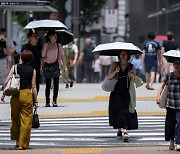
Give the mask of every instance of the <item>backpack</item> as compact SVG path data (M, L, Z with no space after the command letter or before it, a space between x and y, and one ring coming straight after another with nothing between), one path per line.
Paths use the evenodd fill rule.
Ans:
M84 59L85 61L89 62L93 60L94 60L94 56L92 52L94 48L92 47L94 46L92 46L88 45L90 46L85 46L84 49L84 54L85 52Z

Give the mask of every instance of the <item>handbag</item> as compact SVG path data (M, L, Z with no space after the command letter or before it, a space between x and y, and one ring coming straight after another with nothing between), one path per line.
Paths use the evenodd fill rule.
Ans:
M103 81L102 85L102 89L107 92L111 92L114 91L114 88L116 84L118 81L118 79L114 78L113 77L110 81L108 78L108 77L107 75Z
M32 127L33 128L39 128L40 126L39 117L37 113L37 109L35 109L33 114Z
M19 93L20 87L20 77L17 73L17 65L14 65L14 72L7 84L4 89L4 95L9 96L11 96L17 93Z
M170 74L168 77L168 85L165 85L163 90L162 91L160 96L159 107L162 108L166 108L167 99L168 93L169 84L170 80Z
M130 115L132 122L132 129L138 129L138 119L136 110L134 110L134 113L129 112L130 114Z

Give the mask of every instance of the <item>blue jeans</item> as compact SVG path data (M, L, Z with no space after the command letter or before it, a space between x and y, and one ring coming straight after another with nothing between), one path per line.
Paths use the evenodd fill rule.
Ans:
M175 142L178 144L180 144L180 109L177 109L176 112L176 120L177 122L175 132Z

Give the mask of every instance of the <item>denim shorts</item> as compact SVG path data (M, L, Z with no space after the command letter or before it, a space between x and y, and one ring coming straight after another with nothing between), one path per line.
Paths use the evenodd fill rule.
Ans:
M145 66L145 72L149 73L152 72L157 72L157 66Z

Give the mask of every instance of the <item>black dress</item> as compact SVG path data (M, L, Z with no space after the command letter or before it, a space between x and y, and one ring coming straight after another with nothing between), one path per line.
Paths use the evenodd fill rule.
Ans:
M128 75L129 70L131 70L133 66L133 65L129 63L129 64L125 70L123 72L121 68L118 74L118 81L113 92L111 92L109 102L109 123L111 127L112 125L114 129L118 129L122 128L127 129L132 129L132 122L129 111L130 98L129 89L130 81L127 75ZM123 77L124 76L126 77Z

